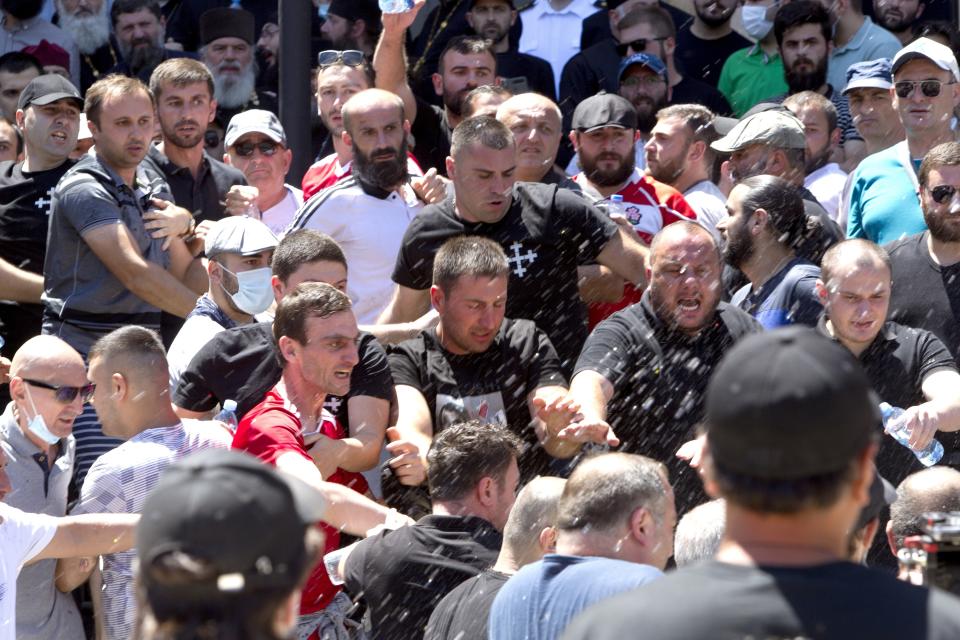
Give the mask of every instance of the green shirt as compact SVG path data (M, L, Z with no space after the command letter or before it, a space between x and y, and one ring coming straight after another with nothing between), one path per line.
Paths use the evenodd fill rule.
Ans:
M730 103L736 117L740 117L754 105L765 99L789 91L784 76L784 69L779 54L767 55L757 44L735 52L729 56L722 69L717 87Z

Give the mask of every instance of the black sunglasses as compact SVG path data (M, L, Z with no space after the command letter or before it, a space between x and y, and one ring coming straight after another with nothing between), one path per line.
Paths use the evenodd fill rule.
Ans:
M255 149L258 149L262 155L269 157L274 155L280 146L276 143L267 141L262 141L258 143L244 142L235 144L234 149L235 153L241 157L248 157L253 155Z
M55 391L55 398L60 402L66 404L72 402L79 394L83 403L89 402L93 395L96 385L92 383L80 387L61 385L54 385L41 381L23 378L23 380L30 385Z
M937 204L945 204L949 202L953 199L960 187L949 185L941 185L930 188L930 192L933 199Z
M666 37L654 37L656 38L644 39L638 39L627 43L617 44L616 49L621 58L626 57L631 49L635 52L643 52L646 48L648 42L661 42L666 40Z
M340 63L347 66L362 66L364 63L364 53L357 50L323 50L318 55L318 66L322 68Z
M921 81L899 81L895 83L895 90L898 97L903 98L909 97L913 92L915 87L919 86L923 95L931 98L939 96L942 90L942 85L947 85L954 84L954 82L945 82L937 80L925 80Z

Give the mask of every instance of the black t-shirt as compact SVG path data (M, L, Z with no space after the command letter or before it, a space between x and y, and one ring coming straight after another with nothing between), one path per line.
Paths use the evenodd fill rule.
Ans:
M724 640L804 638L811 640L953 640L960 637L960 600L939 590L917 587L865 567L845 561L807 567L738 566L711 560L673 572L664 578L591 607L571 623L561 640L617 640L641 637L647 640L686 640L706 638Z
M190 411L203 412L209 411L228 398L237 401L237 416L241 417L261 401L265 395L281 378L282 370L279 352L274 342L271 323L253 323L219 332L197 352L182 375L172 398L174 404ZM328 395L324 406L335 415L345 430L349 431L348 399L358 396L369 396L386 400L392 400L393 383L384 349L371 334L361 332L358 348L360 360L351 373L350 392L344 397Z
M503 538L487 520L474 516L428 515L414 525L380 533L363 540L347 558L344 575L346 589L353 597L365 599L372 624L371 639L390 640L421 639L430 616L437 603L456 586L494 564Z
M748 314L724 302L719 304L713 321L693 337L671 327L658 318L653 309L648 290L639 302L615 313L595 327L583 348L574 375L586 370L598 372L613 385L614 393L608 405L608 422L621 441L620 450L644 455L667 464L675 491L678 512L682 513L705 500L700 479L688 464L677 459L675 453L683 443L696 437L695 428L703 417L705 394L710 375L730 347L742 337L761 330L760 325Z
M893 280L890 304L890 319L906 326L925 329L935 334L947 347L960 365L960 263L942 267L932 259L927 244L929 231L897 240L886 246L890 256Z
M70 159L53 169L34 172L23 172L23 162L15 163L9 161L0 163L0 257L16 267L35 274L42 274L46 251L49 218L53 191L58 181L75 162ZM0 319L5 346L2 351L11 356L28 339L40 333L42 321L42 305L0 301Z
M465 222L455 213L453 199L425 207L411 222L405 234L392 278L398 284L416 290L428 289L431 285L434 256L443 243L451 237L475 234L499 242L510 261L511 271L506 312L507 317L532 320L547 333L559 356L565 371L569 371L587 335L587 313L578 291L577 267L595 260L608 240L617 232L617 225L579 195L552 185L517 183L514 188L512 204L502 219L494 224Z
M411 133L413 140L412 152L421 168L425 172L434 167L439 174L446 176L446 158L450 153L451 138L453 129L448 122L443 108L428 103L416 96L417 114L415 119L411 126Z
M701 80L716 88L723 65L729 56L736 51L751 46L750 42L734 31L718 39L704 40L694 35L691 30L692 22L677 30L677 45L675 51L675 59L680 71L693 77Z
M244 174L235 168L215 159L204 153L203 162L195 180L189 168L179 166L173 163L152 144L144 162L165 179L173 195L175 204L192 212L197 223L209 220L215 221L225 218L224 197L233 185L247 185Z
M514 51L496 54L497 74L501 79L504 86L512 91L514 95L529 92L534 92L545 96L555 102L556 98L555 81L552 68L546 60L535 56Z
M713 86L689 76L684 76L682 80L673 87L670 101L670 105L683 104L699 104L705 106L717 115L727 116L732 115L732 110L726 98Z
M389 360L395 384L413 387L422 393L429 407L435 434L460 421L474 419L507 426L525 441L526 449L518 462L522 479L527 480L548 472L551 458L542 447L532 426L527 400L528 395L539 387L555 385L566 386L557 355L546 334L531 321L505 319L489 349L482 353L462 355L452 354L441 347L435 329L429 329L391 349Z
M478 575L463 582L439 602L429 620L423 640L488 640L488 620L494 599L510 576L492 569L486 569Z

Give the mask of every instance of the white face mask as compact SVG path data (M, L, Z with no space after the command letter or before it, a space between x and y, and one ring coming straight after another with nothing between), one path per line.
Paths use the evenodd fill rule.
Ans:
M25 383L26 394L35 415L28 422L27 429L44 442L49 445L53 445L59 442L61 438L52 433L47 426L44 417L37 412L32 396L28 388L29 384Z
M766 15L769 7L754 5L743 6L741 10L741 15L744 28L751 37L759 41L763 39L770 32L773 27L773 21L767 20Z
M271 284L272 271L268 267L237 273L232 272L221 264L223 270L235 276L238 282L238 293L230 293L224 289L239 310L250 315L255 315L266 311L274 300L274 296Z

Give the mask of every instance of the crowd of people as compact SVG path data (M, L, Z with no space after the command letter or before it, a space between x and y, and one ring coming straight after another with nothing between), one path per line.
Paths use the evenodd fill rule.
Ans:
M945 555L960 549L960 46L957 7L937 0L582 0L415 0L393 10L369 0L313 0L311 140L290 140L278 115L289 73L280 73L278 0L0 0L0 397L0 639L479 640L614 638L960 638L960 586ZM934 512L955 523L951 536L927 540ZM293 148L308 148L316 161L301 175L292 174Z

